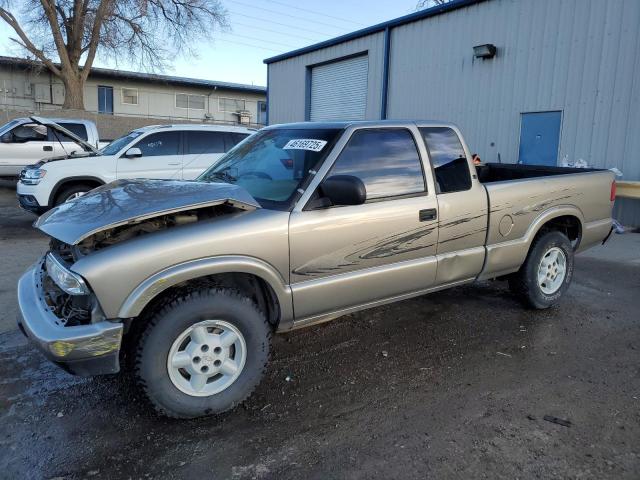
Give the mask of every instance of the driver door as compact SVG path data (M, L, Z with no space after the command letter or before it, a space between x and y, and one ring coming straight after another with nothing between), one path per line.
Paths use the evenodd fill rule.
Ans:
M136 143L126 149L136 147L141 150L143 156L128 158L125 151L118 160L117 167L117 178L182 179L182 153L181 142L182 132L174 130L152 133L142 138Z
M362 179L367 191L367 202L361 205L343 206L296 211L291 214L289 231L292 293L297 321L309 321L337 311L343 312L363 306L411 295L429 288L435 283L437 262L435 257L438 235L436 212L437 202L435 193L429 188L422 161L428 162L416 128L385 128L361 128L354 132L325 178L335 175L351 175Z
M36 124L24 124L16 127L3 135L3 141L1 145L0 166L3 170L15 169L15 174L18 174L23 167L37 162L44 158L50 157L54 155L52 142L47 140L47 127Z

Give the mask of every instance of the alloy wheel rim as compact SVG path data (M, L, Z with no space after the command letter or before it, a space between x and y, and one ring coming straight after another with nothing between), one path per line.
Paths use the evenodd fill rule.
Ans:
M174 386L187 395L200 397L209 396L219 393L231 386L240 375L245 365L247 351L245 339L239 329L230 323L222 320L205 320L194 324L183 331L172 344L167 359L167 367L170 378Z
M539 265L537 276L540 289L544 294L549 295L556 293L562 285L566 276L566 256L563 250L557 247L552 247L544 254Z
M78 192L71 194L65 201L65 203L76 199L86 194L88 192Z

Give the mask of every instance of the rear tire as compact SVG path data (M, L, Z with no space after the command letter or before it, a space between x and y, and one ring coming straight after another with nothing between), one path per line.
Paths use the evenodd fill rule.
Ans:
M136 350L134 373L144 393L159 414L174 418L191 418L222 413L242 403L253 391L260 382L266 369L272 332L265 316L250 299L237 290L222 288L203 288L172 298L153 313L140 337Z
M85 194L91 190L96 187L85 184L77 184L67 187L63 187L61 191L56 195L56 199L53 205L57 206L74 199Z
M536 309L546 309L556 304L570 285L573 276L574 262L574 253L570 240L562 233L558 231L550 231L543 233L539 233L532 243L526 259L520 270L512 275L509 279L509 286L511 290L526 306Z

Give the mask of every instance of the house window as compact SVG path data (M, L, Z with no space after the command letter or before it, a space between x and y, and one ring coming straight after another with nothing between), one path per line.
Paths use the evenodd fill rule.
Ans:
M196 95L184 94L176 94L176 107L179 108L186 109L205 110L205 95Z
M122 88L122 103L129 105L138 105L138 90L130 88Z
M222 112L236 112L246 110L246 105L244 99L237 99L225 98L219 97L219 110Z
M98 86L98 112L105 114L113 114L113 88L110 86Z

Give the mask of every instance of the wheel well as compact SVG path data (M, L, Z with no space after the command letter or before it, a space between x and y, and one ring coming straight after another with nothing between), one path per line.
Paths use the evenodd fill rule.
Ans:
M569 238L575 250L579 244L582 233L582 228L580 220L576 217L572 215L566 215L562 216L556 217L548 221L541 227L536 236L549 231L559 231L565 234Z
M223 273L193 279L183 282L166 289L148 303L139 316L141 317L145 316L154 310L167 299L193 289L217 287L236 289L246 294L265 314L269 323L275 328L278 324L280 319L280 307L276 294L268 283L260 277L251 274L243 273Z
M99 187L105 183L95 178L89 177L77 177L72 179L64 180L56 185L52 191L51 196L49 203L52 204L57 198L60 192L65 189L77 185L88 185L94 188Z

